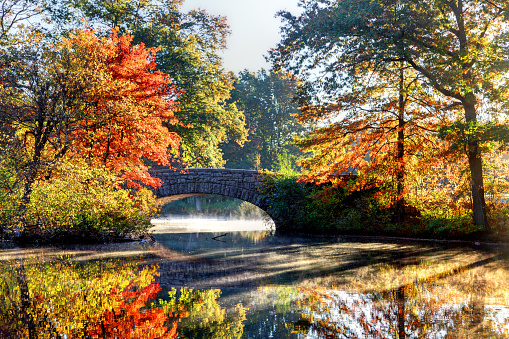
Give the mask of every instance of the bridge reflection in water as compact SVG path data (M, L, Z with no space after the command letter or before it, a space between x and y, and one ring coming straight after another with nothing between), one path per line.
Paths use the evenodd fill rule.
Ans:
M509 260L504 250L461 247L449 248L441 244L395 243L353 238L328 239L304 237L274 237L268 231L236 232L220 229L215 232L194 232L191 225L183 232L181 226L160 224L155 234L156 242L115 244L96 246L77 246L70 248L4 248L0 253L0 328L3 338L19 338L78 337L84 333L90 337L108 337L108 324L114 324L123 331L121 336L138 332L138 338L290 338L505 338L509 335ZM152 332L141 325L142 321L152 322ZM220 242L212 239L225 233Z

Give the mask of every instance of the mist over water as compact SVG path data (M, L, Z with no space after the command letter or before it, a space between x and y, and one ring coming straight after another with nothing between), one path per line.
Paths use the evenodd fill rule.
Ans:
M167 215L152 219L151 222L154 226L152 230L154 234L171 233L204 232L235 232L258 231L269 231L273 229L274 225L272 220L266 220L258 219L254 220L246 219L239 219L227 217L186 216L182 215Z

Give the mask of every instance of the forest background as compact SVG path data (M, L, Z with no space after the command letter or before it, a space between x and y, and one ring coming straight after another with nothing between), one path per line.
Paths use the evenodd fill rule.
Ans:
M508 230L507 167L507 31L508 3L487 1L473 7L471 1L426 1L419 5L403 1L301 1L302 13L297 16L281 11L283 38L269 56L275 69L234 74L225 70L218 52L225 48L229 28L225 17L211 15L202 10L182 12L182 1L28 1L4 0L0 17L1 77L0 100L0 217L2 236L35 237L54 240L64 237L102 239L145 233L150 226L148 219L155 213L153 196L143 185L160 185L147 171L157 166L188 167L221 167L265 170L269 184L264 191L273 218L287 217L282 230L312 232L343 232L460 237L474 233L502 236Z

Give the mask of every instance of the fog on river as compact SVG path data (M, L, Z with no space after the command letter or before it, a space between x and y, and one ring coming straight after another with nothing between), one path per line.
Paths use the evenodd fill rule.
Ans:
M255 220L238 219L225 217L213 217L174 215L165 215L151 220L151 222L154 226L152 230L154 234L173 233L200 232L231 232L254 231L264 231L273 229L273 221L269 222L261 219Z

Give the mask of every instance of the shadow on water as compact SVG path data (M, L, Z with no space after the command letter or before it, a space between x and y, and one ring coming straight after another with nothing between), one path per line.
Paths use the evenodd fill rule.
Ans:
M270 236L268 232L235 232L225 233L219 232L159 233L154 235L162 248L160 254L162 259L166 256L174 257L177 251L183 260L163 261L161 268L161 281L173 285L191 285L201 288L216 287L220 288L231 287L239 287L268 284L300 284L320 278L328 277L332 284L339 283L350 274L354 275L364 268L374 268L386 265L403 267L417 264L430 258L451 261L468 258L471 253L465 248L451 249L442 245L399 244L378 242L345 242L345 238L327 240L322 237L305 237L301 236L285 237ZM222 242L214 239L220 235ZM175 277L174 272L179 272Z
M155 242L36 248L18 248L4 244L0 254L0 338L102 338L106 337L167 338L498 338L509 337L509 263L507 252L441 244L408 242L395 242L361 238L333 238L299 236L277 237L265 230L235 231L242 228L241 221L232 221L224 228L212 228L204 224L184 224L180 221L165 226L160 224L155 228Z

